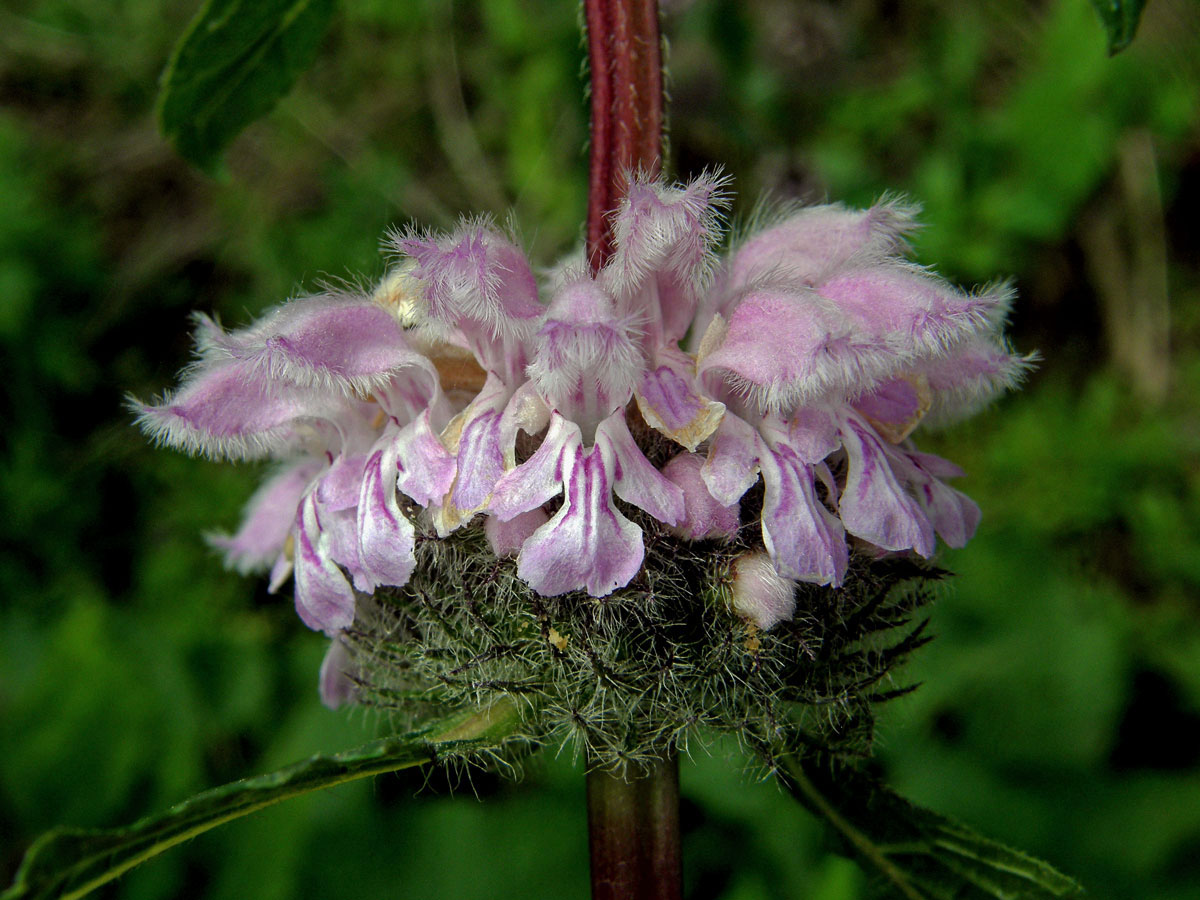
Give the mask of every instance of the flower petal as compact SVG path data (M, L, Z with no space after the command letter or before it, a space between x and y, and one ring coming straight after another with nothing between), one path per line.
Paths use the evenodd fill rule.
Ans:
M366 465L357 508L357 534L359 545L359 559L362 572L362 590L369 592L381 585L401 586L406 584L415 567L414 543L415 535L413 527L397 503L396 466L397 444L392 442L372 454Z
M953 423L976 413L1003 392L1019 385L1033 368L1037 358L1037 353L1022 357L1013 354L999 337L987 336L969 340L957 345L949 355L924 362L917 369L927 380L933 396L926 422L929 426L938 427Z
M511 392L496 374L490 374L481 390L470 404L449 423L441 438L456 460L456 474L442 513L448 526L457 527L469 520L487 504L495 484L506 470L506 454L502 417ZM515 442L515 430L510 437Z
M938 534L949 547L958 548L965 546L973 537L981 519L981 509L971 498L935 478L931 478L926 482L919 484L915 488L918 502L923 508Z
M598 425L596 432L596 445L604 447L612 456L613 464L606 472L612 476L613 489L620 498L642 509L665 524L673 525L682 520L684 513L683 491L668 479L652 465L635 442L626 425L624 410L620 410Z
M500 425L501 411L487 410L465 424L459 444L458 461L459 477L455 482L452 494L453 503L461 509L472 510L481 508L486 504L495 483L504 473L504 459L500 444Z
M1001 285L976 294L963 293L921 268L895 260L838 272L814 288L796 284L775 283L751 289L737 301L712 348L699 363L704 384L714 390L721 381L765 411L786 410L816 402L848 402L874 390L881 383L954 352L958 345L993 331L1008 309L1012 291Z
M839 586L844 579L849 556L842 524L816 496L814 468L800 459L793 449L785 444L778 444L760 458L765 491L762 519L764 543L779 573L783 577L812 583Z
M382 411L397 424L403 425L426 410L438 408L445 401L440 382L442 372L433 361L424 356L417 356L412 365L377 386L372 393Z
M519 430L534 436L548 427L551 417L551 411L532 382L527 381L513 392L505 407L501 422L501 429L503 436L502 446L505 457L505 467L508 471L516 465L515 446Z
M503 476L494 488L488 511L503 521L509 521L519 514L540 506L562 491L568 468L582 442L579 427L556 413L552 415L548 431L541 445L528 460Z
M856 333L891 341L901 355L918 358L943 354L960 341L992 330L1007 314L1014 293L1009 286L997 285L976 294L964 293L923 268L907 263L895 261L840 271L816 287L820 296L833 302L839 311L854 320Z
M702 469L701 475L711 494L721 504L729 506L737 503L745 492L757 482L760 470L759 459L763 449L760 437L756 429L744 420L727 411L711 442L707 459Z
M877 433L893 444L898 444L905 440L921 422L929 410L934 399L927 379L922 373L890 380L876 387L874 391L857 399L853 404L855 409L864 416Z
M308 627L332 635L353 625L355 607L355 596L352 587L328 553L329 536L323 529L318 512L315 492L310 492L301 503L297 523L294 567L296 609L300 617Z
M242 524L234 536L216 535L209 538L210 543L224 552L227 565L244 574L255 571L264 571L275 563L283 551L288 536L296 520L300 502L321 467L320 463L314 460L303 460L278 471L258 489L247 504Z
M981 518L980 508L968 496L940 481L947 477L958 477L964 474L958 466L938 456L897 448L885 448L899 477L911 487L918 503L925 512L936 531L949 547L963 547L973 536Z
M138 413L137 424L155 441L187 452L216 458L245 459L262 458L293 444L299 439L298 426L302 420L328 416L332 407L328 399L271 382L245 363L229 360L203 363L179 388L154 406L131 403Z
M854 396L898 367L904 356L885 338L856 332L851 321L829 301L810 289L799 287L773 287L750 291L730 313L722 341L700 361L700 376L715 394L721 381L764 411L777 411L824 399L833 400Z
M563 285L556 293L547 312L547 318L534 339L534 356L527 373L550 406L580 425L587 440L597 424L629 401L645 370L645 358L631 321L618 316L612 297L584 273Z
M516 245L491 229L485 220L466 220L451 234L400 237L394 241L395 247L416 262L411 276L423 282L430 315L446 324L462 327L464 319L485 324L497 332L508 331L537 319L545 311L537 299L536 281L525 256Z
M563 506L552 519L532 534L522 547L518 560L518 575L543 596L554 596L580 589L595 597L602 597L627 584L640 569L644 553L641 530L617 511L612 500L612 473L616 463L601 442L586 451L576 442L564 457L565 495Z
M654 346L666 346L682 338L692 324L699 294L709 283L715 261L712 249L721 237L720 217L727 200L722 192L726 180L705 173L683 187L669 186L655 180L633 180L613 220L614 254L601 274L604 286L619 298L621 311L647 323L648 336Z
M958 478L963 477L967 474L961 467L954 463L941 457L911 449L902 450L898 449L890 451L894 457L901 453L905 460L914 464L925 473L936 478Z
M343 454L336 457L326 473L322 477L315 488L316 498L322 512L338 512L353 508L357 505L362 483L364 470L367 460L367 454Z
M724 288L731 295L760 280L783 277L815 284L856 255L885 255L903 248L905 235L915 228L916 206L897 199L889 199L879 203L867 210L855 210L836 204L799 208L775 225L758 232L735 249L730 258Z
M841 446L837 418L829 411L818 408L808 407L797 410L786 423L776 423L769 417L766 424L773 426L767 429L772 435L776 434L806 463L820 463Z
M430 506L442 501L454 481L456 470L455 456L448 452L432 426L432 414L430 410L426 410L396 433L393 460L399 489L422 506Z
M324 551L332 561L344 570L355 589L368 593L374 585L363 568L361 560L357 511L354 507L338 510L327 510L322 507L318 496L317 503L322 533Z
M846 482L839 501L840 516L847 531L885 550L913 549L922 556L929 557L934 551L934 531L928 519L914 499L905 492L894 473L883 445L865 422L849 414L844 421L841 432L848 460Z
M294 549L294 534L291 548L285 541L284 550L274 562L268 576L268 593L275 594L292 575L294 567L292 556Z
M233 358L252 364L268 377L303 387L316 387L348 393L368 393L407 367L420 366L424 358L409 347L397 319L381 306L363 297L331 294L289 301L250 327L220 338L210 334L207 341L220 347Z
M677 351L673 353L665 349L659 354L657 368L644 374L635 395L640 412L649 425L692 452L717 429L725 410L725 406L702 395L696 388L690 363L685 356Z

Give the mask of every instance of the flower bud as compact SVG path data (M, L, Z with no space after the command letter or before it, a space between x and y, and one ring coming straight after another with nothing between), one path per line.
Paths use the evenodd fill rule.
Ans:
M671 459L663 469L663 474L684 492L684 518L669 530L688 540L730 539L736 535L739 525L739 504L724 505L711 495L701 475L704 459L700 454L684 452Z
M790 620L794 615L796 604L795 593L796 583L779 575L767 552L751 552L738 557L732 564L733 580L731 594L731 603L735 612L751 621L764 632L781 621Z
M319 679L319 690L322 704L333 711L355 699L356 684L350 673L354 663L341 639L335 638L330 644L320 668Z
M528 538L551 518L541 508L537 507L524 513L520 513L511 520L503 521L492 515L487 516L484 522L485 533L493 553L498 557L515 556Z

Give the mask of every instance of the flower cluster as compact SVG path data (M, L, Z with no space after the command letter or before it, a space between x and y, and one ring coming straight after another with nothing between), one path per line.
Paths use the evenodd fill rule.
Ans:
M978 524L978 508L943 480L963 474L954 464L915 450L908 436L919 423L944 423L970 413L1020 378L1028 362L1010 353L1001 334L1012 293L1004 286L966 293L902 258L915 210L894 200L860 211L832 205L788 209L720 257L722 181L705 175L682 187L635 179L614 219L615 253L598 272L567 262L539 282L516 242L486 221L466 220L453 233L395 235L396 266L372 294L332 293L289 301L246 329L228 332L203 315L197 320L197 360L176 392L139 410L141 427L164 444L214 457L279 459L279 468L252 498L239 531L216 540L231 565L245 571L270 569L273 589L293 576L297 612L308 626L335 637L354 623L356 594L407 583L416 565L415 540L482 526L497 557L514 556L518 578L544 597L579 591L601 598L631 583L644 563L644 530L630 518L659 523L683 541L727 541L741 530L761 533L761 548L735 568L735 609L764 629L792 614L796 582L838 586L846 576L851 551L932 555L937 533L951 547L965 544ZM336 639L322 681L327 702L338 699ZM648 451L646 434L678 448L669 459ZM761 501L740 502L761 479Z

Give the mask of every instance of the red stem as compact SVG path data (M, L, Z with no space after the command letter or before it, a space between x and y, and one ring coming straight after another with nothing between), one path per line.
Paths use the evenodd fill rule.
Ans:
M608 771L594 768L587 775L592 900L681 900L682 890L679 813L678 760L673 752L667 758L653 761L642 769L630 772L627 780Z
M628 174L642 171L656 176L661 166L664 103L661 46L657 0L585 0L589 60L591 76L591 141L587 227L587 255L593 274L607 261L612 252L611 215L625 195Z

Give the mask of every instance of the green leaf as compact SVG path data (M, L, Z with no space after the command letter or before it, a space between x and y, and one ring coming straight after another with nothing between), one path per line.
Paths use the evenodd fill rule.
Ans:
M203 792L158 815L149 816L125 828L106 830L55 829L42 835L30 847L11 886L0 900L68 900L81 897L157 854L206 831L282 801L336 785L426 763L492 750L514 734L519 722L514 705L503 702L481 712L464 712L416 732L372 742L355 749L330 756L318 755L275 772L252 777Z
M865 772L820 753L781 756L781 772L789 789L803 804L835 830L849 854L856 859L880 887L882 896L918 900L1057 900L1084 896L1083 887L1046 863L987 838L943 816L911 804Z
M1114 55L1128 46L1135 35L1146 0L1091 0L1107 32L1109 54Z
M160 128L185 158L210 173L216 170L225 147L248 125L270 111L314 60L336 6L336 0L206 0L177 46L163 76L158 108Z

